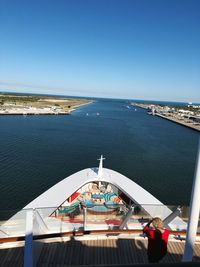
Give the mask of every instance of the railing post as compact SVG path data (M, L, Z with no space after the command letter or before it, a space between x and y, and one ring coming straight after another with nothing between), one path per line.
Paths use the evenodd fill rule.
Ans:
M166 225L167 225L172 221L178 216L180 215L181 211L180 207L179 207L169 215L163 220L163 224Z
M127 229L127 223L130 218L132 215L134 211L134 206L131 206L129 210L124 219L119 227L119 229L122 229L126 226Z
M8 237L10 235L8 234L3 230L2 231L2 227L1 226L0 232L0 236L3 235L3 237Z
M87 220L87 207L83 207L83 211L84 221L84 230L86 230Z
M200 208L200 139L199 137L199 142L197 156L195 174L193 184L191 197L190 206L189 220L187 230L186 240L183 258L182 257L182 261L186 262L187 261L192 261L193 253L195 242L199 216Z
M24 267L32 267L33 265L33 210L27 210L26 215L26 222L25 239L24 256Z
M41 216L37 210L35 210L35 221L36 221L38 226L42 233L47 233L49 229L48 228L46 224Z

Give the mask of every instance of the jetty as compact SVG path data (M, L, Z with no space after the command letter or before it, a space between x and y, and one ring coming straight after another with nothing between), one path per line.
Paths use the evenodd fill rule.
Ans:
M184 109L175 110L175 108L173 106L172 108L166 107L160 107L159 105L139 103L132 103L133 106L136 106L142 108L146 110L148 114L157 116L164 119L171 121L171 122L179 124L183 126L199 132L200 132L200 118L199 116L195 116L195 114L191 115L187 112L187 109L183 110Z
M172 122L177 123L181 125L192 129L196 131L200 132L200 123L194 122L188 119L189 120L186 120L179 118L175 116L168 116L157 113L156 115L155 113L155 115L160 117L164 119L166 119Z

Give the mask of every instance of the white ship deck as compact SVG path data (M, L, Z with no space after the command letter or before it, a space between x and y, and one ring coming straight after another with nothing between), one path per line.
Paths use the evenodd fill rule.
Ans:
M133 237L129 235L122 235L117 237L109 236L105 236L73 237L57 238L34 241L34 248L33 252L34 262L34 266L40 267L51 266L57 266L61 267L68 266L125 266L131 266L137 264L147 264L148 261L146 253L147 243L147 238ZM0 260L1 258L0 266L23 266L24 242L18 242L16 243L0 245ZM168 246L168 253L162 261L161 264L168 263L170 264L175 263L181 263L185 242L172 239L170 239ZM200 243L196 241L194 252L193 260L197 265L200 264Z
M97 219L93 219L92 215L87 216L88 207L81 206L80 217L72 218L69 216L60 216L59 208L66 203L70 203L69 198L90 183L96 183L100 188L100 184L108 184L114 192L115 189L126 195L133 205L139 206L143 211L147 219L153 217L157 216L164 220L165 227L169 228L171 232L169 244L169 252L163 262L171 263L176 262L180 262L182 257L185 243L184 238L176 240L177 233L185 236L187 224L174 212L139 185L123 175L115 171L108 169L102 167L102 157L98 168L88 168L71 175L55 185L31 202L1 226L0 237L1 242L0 249L1 266L23 266L23 258L26 262L25 267L34 259L34 266L75 266L82 265L103 266L114 265L127 266L131 264L136 264L147 263L146 249L147 245L147 240L141 235L144 221L141 223L141 214L133 213L133 206L129 206L128 212L116 221L117 214L112 215L108 220L103 217L103 212ZM195 244L193 261L200 262L200 244L198 238ZM26 238L26 245L24 248L24 240L19 243L9 242L23 240ZM82 237L76 237L79 233L85 234ZM118 229L112 233L108 229ZM130 229L127 233L124 229ZM66 234L71 237L66 238ZM32 254L32 244L34 249Z
M8 233L8 235L14 235L16 236L23 235L25 230L26 214L26 210L33 210L38 213L40 218L45 224L49 225L48 233L57 231L61 228L65 231L70 230L75 227L77 228L79 224L67 223L63 220L62 225L54 218L49 216L76 191L88 183L95 182L106 182L112 184L122 192L135 204L139 204L142 209L151 217L155 217L157 216L164 220L166 218L173 212L170 209L139 185L125 176L115 171L106 168L89 168L78 172L64 179L39 196L27 205L21 211L16 214L5 223L1 227L0 237L5 237L4 233ZM176 216L165 226L172 230L186 230L186 224L180 217ZM101 170L101 176L99 176L99 169ZM110 225L107 225L107 229L109 229ZM92 228L96 227L94 224ZM139 228L138 224L136 228ZM130 223L127 227L131 225ZM142 225L140 227L142 230Z

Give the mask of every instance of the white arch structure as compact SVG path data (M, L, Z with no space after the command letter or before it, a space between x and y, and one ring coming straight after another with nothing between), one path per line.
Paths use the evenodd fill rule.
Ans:
M80 171L64 179L49 189L31 202L26 206L25 205L24 209L28 209L30 208L34 209L40 207L58 207L69 197L76 191L84 185L91 182L98 181L111 183L122 191L132 200L137 203L148 205L163 205L163 203L158 200L152 195L140 186L125 176L117 172L110 169L103 168L103 174L100 180L97 173L96 168L89 168Z
M143 188L136 183L120 173L110 169L103 168L102 163L103 158L101 158L99 168L88 168L80 171L64 179L53 186L28 204L20 211L12 217L4 224L1 227L0 235L5 232L9 229L9 225L13 225L13 221L14 222L25 220L26 212L28 210L32 210L37 209L41 211L40 215L44 221L57 208L63 203L75 192L80 188L86 184L92 182L107 182L112 184L126 194L133 202L138 204L142 206L145 211L152 217L158 216L163 219L169 216L172 212L171 210L151 194ZM179 216L173 218L168 225L171 229L175 230L179 230L186 229L186 225ZM100 170L101 175L98 174Z
M112 184L126 194L133 202L141 205L148 214L152 217L158 216L164 219L169 216L172 212L171 210L151 194L143 188L136 183L120 173L113 170L102 167L102 159L100 162L100 168L88 168L80 171L64 179L46 191L23 208L26 209L30 209L43 208L48 207L47 212L43 212L43 216L49 216L55 209L55 207L58 207L75 192L80 188L86 184L92 182L96 181L107 182ZM179 229L185 229L186 225L178 216L170 222L169 227L174 230ZM99 175L99 170L101 174L101 178Z

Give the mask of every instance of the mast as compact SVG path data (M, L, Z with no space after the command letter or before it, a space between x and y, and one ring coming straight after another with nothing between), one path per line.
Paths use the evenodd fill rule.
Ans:
M192 261L193 253L195 242L198 224L200 209L200 137L199 139L199 143L198 147L196 165L194 178L192 191L190 203L189 222L188 221L186 240L184 252L183 256L182 261L186 262L187 261Z
M99 163L98 173L99 187L100 189L101 184L100 180L102 179L103 175L103 160L106 158L103 158L102 154L100 159L97 160L101 161Z

